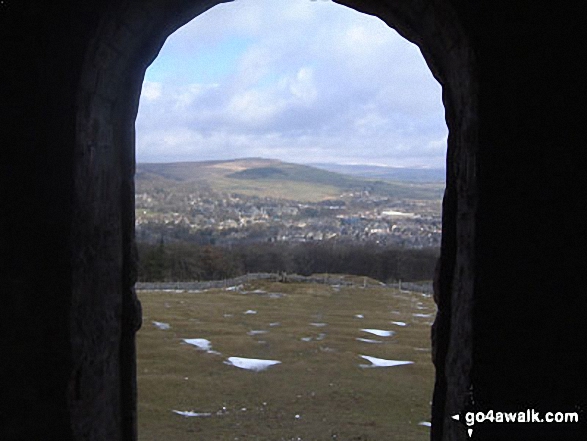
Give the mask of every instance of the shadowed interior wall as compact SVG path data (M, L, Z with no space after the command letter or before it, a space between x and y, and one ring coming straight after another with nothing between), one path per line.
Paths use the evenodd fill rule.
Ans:
M440 308L433 334L436 381L432 413L432 440L467 440L466 428L448 418L474 401L480 410L570 410L587 407L585 236L583 209L585 75L577 67L585 52L579 2L495 2L452 0L339 0L342 4L378 16L418 46L442 87L449 135L447 161L447 188L443 204L443 237L436 296ZM136 399L134 334L140 324L140 306L132 289L136 278L134 244L134 121L144 72L170 33L219 1L175 0L105 0L45 2L0 2L0 64L3 76L1 94L5 115L0 136L0 265L1 287L0 440L136 440ZM475 439L585 439L584 425L485 425L475 426Z

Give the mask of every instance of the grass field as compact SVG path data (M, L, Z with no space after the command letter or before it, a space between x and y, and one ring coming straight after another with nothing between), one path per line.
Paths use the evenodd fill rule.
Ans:
M143 327L138 334L139 435L140 441L227 440L402 440L429 440L429 415L433 381L429 336L435 309L432 298L418 293L401 292L388 288L333 287L325 285L263 282L259 281L238 288L197 292L139 292L144 314ZM229 356L281 362L260 371L245 369L229 363ZM377 359L410 361L414 363L387 367L375 367L383 362ZM174 411L202 414L198 416L185 416ZM370 361L360 355L376 358ZM212 347L204 347L207 340Z

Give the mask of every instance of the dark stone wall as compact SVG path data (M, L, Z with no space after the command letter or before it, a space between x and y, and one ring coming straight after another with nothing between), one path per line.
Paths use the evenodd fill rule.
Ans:
M580 410L583 422L587 421L587 347L585 278L584 173L585 72L580 63L586 53L580 2L498 2L462 0L338 0L343 4L378 16L418 46L442 87L449 135L447 161L447 187L443 207L443 243L436 286L439 311L433 334L436 381L432 413L432 440L467 440L466 429L448 417L474 404L477 410L522 410L528 407L548 411ZM134 121L143 74L170 32L220 1L179 0L8 1L0 2L0 94L4 116L0 139L0 440L136 440L136 396L133 335L140 324L140 307L134 293ZM583 425L484 425L475 425L474 440L587 439Z
M70 325L72 280L71 241L73 166L75 139L75 101L77 81L83 58L84 34L92 28L92 21L78 15L78 21L64 21L64 17L75 11L75 2L61 2L50 7L40 2L4 2L0 6L0 58L2 114L2 128L0 136L0 319L0 440L71 439L68 392L72 362Z
M496 433L497 427L486 426L489 439L587 439L586 425L587 397L586 360L587 332L584 324L587 317L584 214L580 208L585 204L584 165L585 78L575 68L585 49L585 39L579 37L582 19L573 4L513 2L496 9L490 6L474 11L477 27L472 32L479 56L480 104L479 192L474 319L475 324L473 381L477 400L487 406L509 409L575 410L575 405L582 408L583 427L567 425L509 428Z

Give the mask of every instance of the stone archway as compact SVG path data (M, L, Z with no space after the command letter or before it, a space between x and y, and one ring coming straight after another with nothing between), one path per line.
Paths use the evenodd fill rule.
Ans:
M584 131L585 81L577 65L586 51L580 2L491 2L451 0L339 0L341 4L378 16L420 47L434 75L441 82L449 132L447 187L444 201L442 257L436 288L440 311L435 328L436 391L434 396L432 438L438 440L467 439L465 429L447 417L471 397L494 410L523 410L528 407L561 412L587 408L587 329L584 215ZM134 295L133 210L134 118L144 71L156 55L166 36L219 0L65 0L58 2L32 0L25 2L0 1L0 59L5 127L0 132L0 274L2 278L0 393L3 399L0 415L0 439L135 440L134 333L140 322L139 305ZM475 426L475 438L491 440L586 439L585 425L489 426Z
M133 186L134 160L134 124L144 72L155 57L168 35L204 11L223 1L177 1L172 3L154 0L146 4L132 1L106 11L86 53L78 102L75 178L78 198L75 228L79 249L74 253L90 264L79 265L74 295L80 308L74 314L80 318L75 333L94 335L106 325L109 332L122 332L120 359L104 360L119 365L122 400L119 404L125 417L125 437L133 437L136 430L132 413L136 406L134 384L134 335L139 319L138 304L133 291L135 279L133 248L134 233ZM470 384L471 346L469 321L473 279L472 257L475 253L472 234L475 206L475 178L477 117L474 60L458 17L448 4L394 1L385 5L371 1L346 0L339 3L366 13L378 16L402 35L419 46L434 75L443 87L443 98L449 132L447 170L447 187L443 208L443 239L437 298L440 312L435 326L434 355L437 372L433 419L433 438L442 439L445 406L454 410L461 406ZM97 344L92 347L83 344L76 348L80 375L96 375L84 361L94 360L96 351L103 352L105 348ZM106 324L96 318L96 310L89 312L83 307L91 296L102 299L100 308L104 317L113 309L121 311L122 322ZM80 413L101 412L96 403L80 403ZM106 270L98 285L93 275L97 264ZM112 298L105 297L102 292L112 292ZM107 224L115 234L106 234ZM459 355L449 352L458 347ZM451 304L459 304L459 308L451 309Z

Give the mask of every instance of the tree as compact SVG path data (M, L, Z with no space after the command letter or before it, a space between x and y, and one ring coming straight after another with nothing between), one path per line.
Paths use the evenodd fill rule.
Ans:
M139 279L149 282L162 281L165 279L166 267L166 254L163 236L161 236L159 243L157 246L147 245L143 253L139 253Z

